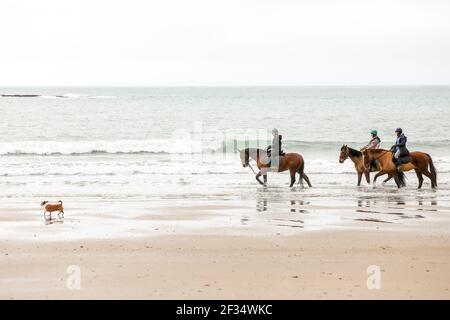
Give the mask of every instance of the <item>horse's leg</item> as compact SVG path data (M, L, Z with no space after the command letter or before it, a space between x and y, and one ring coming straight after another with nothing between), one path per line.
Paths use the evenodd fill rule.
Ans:
M264 183L260 180L260 176L262 175L260 170L256 175L255 177L258 182L262 185L264 185Z
M368 184L370 184L370 171L365 171L367 172L364 172L365 177Z
M307 175L303 172L302 171L301 176L307 183L309 187L312 187L312 184L311 184L309 179Z
M392 177L394 176L390 175L384 180L383 181L382 183L384 184L392 179Z
M419 182L418 189L421 189L422 188L423 180L424 180L423 177L422 173L420 173L416 168L415 170L416 174Z
M291 168L290 172L290 176L291 180L290 183L290 187L292 187L294 185L295 181L296 170L292 170Z
M436 187L434 185L432 174L427 170L429 169L425 170L422 173L430 179L431 183L431 186L432 188Z
M302 174L303 173L299 172L299 179L298 184L302 186L303 188L303 179Z
M399 190L401 187L401 185L399 179L397 175L394 175L394 179L396 184Z
M264 174L263 175L264 185L268 184L267 183L267 172Z
M362 172L359 172L357 173L358 177L358 181L357 186L360 186L362 178Z
M377 173L374 177L373 183L375 186L376 181L378 178L379 177L387 173L383 171L381 171Z

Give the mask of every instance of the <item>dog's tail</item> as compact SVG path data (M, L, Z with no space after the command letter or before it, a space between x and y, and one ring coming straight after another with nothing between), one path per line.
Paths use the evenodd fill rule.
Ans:
M60 200L57 202L60 203L62 206L63 202Z

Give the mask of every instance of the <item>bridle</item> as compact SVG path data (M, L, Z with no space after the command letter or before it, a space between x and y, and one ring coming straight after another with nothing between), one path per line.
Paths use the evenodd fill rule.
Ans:
M253 172L255 174L257 174L255 170L253 168L250 163L250 154L249 150L245 150L245 162L243 164L244 167L248 166Z
M342 160L342 152L341 150L341 155L339 159L339 160L343 162L340 163L342 163L349 158L350 154L349 153L349 148L347 147L345 147L345 156Z

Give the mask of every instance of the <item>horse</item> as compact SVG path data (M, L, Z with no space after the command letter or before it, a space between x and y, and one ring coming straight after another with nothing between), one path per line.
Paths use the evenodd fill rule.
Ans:
M419 182L418 189L421 189L423 182L423 175L427 176L430 180L432 189L437 188L437 173L432 158L428 153L418 152L410 152L411 161L401 165L401 171L404 172L412 170L415 170ZM393 155L392 151L381 149L370 149L363 151L364 165L366 169L370 168L370 162L373 160L378 160L380 167L380 172L377 173L374 178L374 184L379 176L386 174L393 175L398 188L400 188L400 182L398 176L394 173L398 172L397 168L393 161L392 162Z
M272 171L281 172L289 170L290 174L290 187L292 187L296 180L296 173L300 175L299 184L303 184L303 179L307 182L308 186L312 187L308 177L304 172L304 167L305 165L303 157L297 153L287 153L283 156L279 156L279 163L277 167L271 167L268 156L266 151L262 149L252 148L247 148L240 151L240 156L243 167L249 166L250 159L255 160L259 171L256 175L256 180L262 185L266 186L267 182L267 172ZM261 175L263 176L264 182L260 180Z
M339 163L343 163L346 159L350 158L354 164L358 177L358 181L357 186L361 186L362 175L364 175L368 184L370 184L370 174L371 170L366 168L364 165L363 154L362 152L351 148L346 145L343 145L340 150ZM404 187L405 183L404 173L400 171L398 174L400 182ZM382 182L385 183L391 179L392 179L392 176L387 176L389 177ZM380 170L379 164L377 163L376 171Z

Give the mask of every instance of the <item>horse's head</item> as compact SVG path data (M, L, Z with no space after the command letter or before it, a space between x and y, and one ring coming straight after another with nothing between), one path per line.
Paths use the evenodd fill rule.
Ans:
M245 149L240 151L240 156L241 162L243 166L243 167L247 167L249 164L249 150L247 149Z
M370 163L372 159L372 156L369 150L365 149L362 151L363 157L364 168L367 170L370 170Z
M339 159L339 162L342 163L349 157L349 150L347 145L343 145L341 148Z

